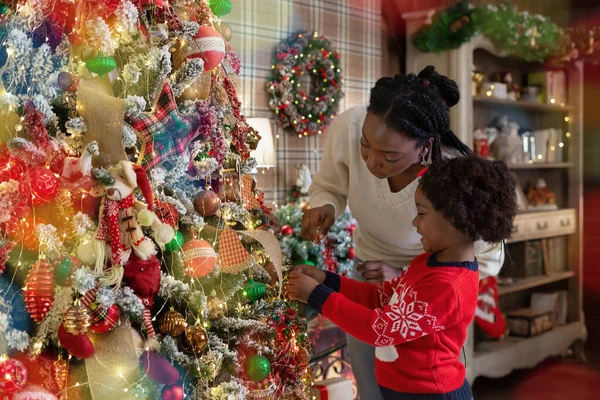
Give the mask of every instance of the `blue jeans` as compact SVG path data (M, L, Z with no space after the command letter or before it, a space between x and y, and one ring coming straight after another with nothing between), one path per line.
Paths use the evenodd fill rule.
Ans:
M380 388L377 382L375 372L375 347L367 344L347 334L347 343L350 356L350 362L355 378L360 400L384 400Z
M365 343L347 334L347 342L353 374L355 378L360 400L384 400L380 388L377 382L375 372L375 347ZM363 281L362 275L355 267L352 272L350 277L356 280ZM356 259L356 265L361 261Z

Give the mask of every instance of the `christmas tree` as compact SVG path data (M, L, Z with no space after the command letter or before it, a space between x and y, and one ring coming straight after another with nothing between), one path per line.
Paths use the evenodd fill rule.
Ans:
M102 399L179 399L310 398L309 347L305 321L296 314L295 305L284 299L284 277L290 266L289 258L283 256L276 237L277 222L250 174L256 163L250 156L261 136L247 124L233 83L242 66L229 43L232 29L221 19L233 8L229 0L11 0L0 4L0 396Z
M328 231L323 241L317 244L307 240L301 236L301 227L303 212L299 205L291 204L278 208L275 214L277 219L282 225L279 236L282 251L291 260L293 265L306 264L313 265L325 270L346 276L353 270L355 262L354 242L352 236L356 226L356 222L352 217L349 211L345 211L336 221Z

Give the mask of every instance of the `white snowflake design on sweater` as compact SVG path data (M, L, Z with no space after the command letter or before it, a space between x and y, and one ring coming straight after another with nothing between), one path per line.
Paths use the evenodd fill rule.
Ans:
M376 357L382 361L389 362L395 361L399 356L393 343L393 337L399 334L407 341L414 340L426 335L432 331L436 332L444 329L442 325L437 325L437 318L429 313L429 303L424 301L418 300L418 294L416 290L413 286L406 286L400 283L397 287L389 302L390 309L384 312L383 310L376 310L378 315L372 328L378 336L375 342L376 347Z

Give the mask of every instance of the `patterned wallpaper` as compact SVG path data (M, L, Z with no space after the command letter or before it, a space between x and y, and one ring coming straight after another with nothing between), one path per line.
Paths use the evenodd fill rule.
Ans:
M275 117L268 107L268 99L264 88L271 69L274 51L280 42L301 31L316 31L325 35L341 55L341 66L343 70L345 97L341 103L340 111L367 102L369 91L381 74L381 58L382 54L381 5L380 0L232 0L233 12L222 20L231 25L233 33L231 42L241 60L243 68L237 84L245 115L249 117ZM277 167L257 176L259 188L264 191L267 202L286 203L289 188L296 182L295 164L307 164L313 173L317 170L325 142L325 135L300 139L292 132L277 127L274 132L278 163Z

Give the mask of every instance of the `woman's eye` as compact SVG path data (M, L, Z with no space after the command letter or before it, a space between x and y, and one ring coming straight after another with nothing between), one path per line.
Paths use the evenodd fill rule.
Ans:
M385 159L386 162L390 163L394 163L400 160L400 158L396 158L398 159L389 160L391 159Z

